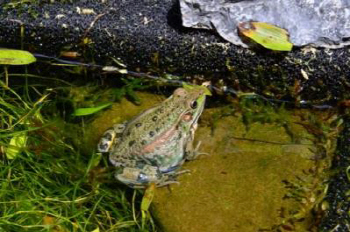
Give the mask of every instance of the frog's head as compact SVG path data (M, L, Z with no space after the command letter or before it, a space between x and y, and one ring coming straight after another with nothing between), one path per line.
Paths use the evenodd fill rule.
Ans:
M211 95L211 94L207 87L203 86L185 85L181 88L176 89L173 95L176 99L177 98L181 99L184 110L182 117L182 121L186 122L191 125L196 123L197 122L199 117L202 113L204 108L205 103L206 95Z

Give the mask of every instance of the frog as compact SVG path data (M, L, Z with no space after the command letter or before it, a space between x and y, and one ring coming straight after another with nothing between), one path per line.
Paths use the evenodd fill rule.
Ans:
M178 183L176 177L186 171L180 171L180 168L185 161L195 159L202 154L198 150L200 142L194 147L194 135L198 125L198 120L202 113L205 105L206 96L211 94L208 88L204 86L186 85L176 89L171 96L159 104L151 108L146 110L129 121L114 125L104 132L97 146L98 152L108 154L110 163L116 167L115 177L119 182L123 183L132 188L147 188L150 184L154 184L158 187L165 186L174 183Z

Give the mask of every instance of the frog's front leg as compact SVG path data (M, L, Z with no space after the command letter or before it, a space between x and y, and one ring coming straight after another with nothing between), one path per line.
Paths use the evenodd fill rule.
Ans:
M196 124L191 128L190 133L190 135L188 141L186 142L185 151L185 156L186 160L190 160L189 161L197 159L199 156L204 155L210 155L207 153L199 152L199 148L201 144L201 140L200 142L199 140L194 148L194 133L197 128L197 124Z
M201 144L201 141L198 142L194 148L193 145L193 141L189 142L188 142L186 147L185 150L185 156L186 160L190 160L189 161L197 159L199 156L204 155L210 155L207 153L200 152L198 151Z
M193 160L197 158L199 156L206 153L202 153L198 152L199 147L201 143L202 142L198 142L195 148L193 145L194 137L194 135L196 130L198 126L197 122L192 125L182 124L180 135L185 134L187 138L184 142L184 149L183 151L185 155L184 157L184 161L187 160Z
M105 132L104 133L101 138L98 144L97 149L98 152L105 153L110 152L112 147L121 140L122 133L124 132L126 126L126 122L125 122L121 124L116 124L114 125Z

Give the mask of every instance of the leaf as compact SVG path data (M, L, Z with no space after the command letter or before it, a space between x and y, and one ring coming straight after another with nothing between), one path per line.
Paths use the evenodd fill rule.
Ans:
M88 115L93 114L113 104L111 103L107 103L99 106L88 108L79 108L75 110L72 114L72 116L84 116Z
M68 232L68 230L60 225L56 225L58 224L58 220L54 217L49 215L45 215L43 219L43 225L50 226L47 228L51 228L47 231L54 232ZM99 232L98 230L97 232Z
M51 216L46 215L45 217L44 215L43 221L43 225L54 225L55 223L55 218Z
M14 159L22 150L26 145L27 137L27 133L20 133L20 134L13 136L11 140L10 141L9 146L6 150L6 155L7 159Z
M30 53L26 51L20 50L4 49L0 49L0 64L3 65L26 65L32 63L36 61L36 58Z
M116 72L122 74L126 74L128 73L127 69L121 69L114 66L105 66L101 69L104 71L109 72Z
M156 185L153 183L151 183L146 189L144 195L142 199L141 206L141 210L144 211L148 211L150 204L152 203L155 192Z
M134 104L139 105L141 104L141 102L140 98L139 98L134 90L134 86L128 85L130 86L126 86L125 91L126 89L126 93L127 95Z
M126 68L126 65L121 62L121 61L113 57L110 58L115 62L115 63L124 68Z
M142 227L144 227L148 213L149 208L153 200L155 193L156 187L155 183L151 183L146 189L144 195L142 199L141 205L142 221Z
M211 96L212 95L210 91L206 86L202 85L192 85L186 84L184 81L183 84L183 88L187 90L191 90L189 91L196 89L203 89L204 91L204 93L202 94L209 96Z
M293 44L289 40L289 35L286 30L270 24L262 22L242 22L238 24L238 29L240 33L258 43L264 47L271 50L284 51L292 51Z
M92 231L90 232L100 232L99 227L98 227Z
M91 172L90 171L98 166L101 160L102 156L101 154L95 154L90 160L87 170L87 172Z

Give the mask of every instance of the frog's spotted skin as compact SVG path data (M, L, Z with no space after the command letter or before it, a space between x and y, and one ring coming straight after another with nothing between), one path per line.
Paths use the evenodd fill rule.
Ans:
M194 158L196 153L192 145L195 131L197 127L197 121L203 110L205 101L205 95L208 95L208 90L202 86L195 88L180 88L175 90L174 94L159 105L145 111L126 124L117 124L113 128L106 131L102 137L98 146L99 152L109 152L109 157L110 161L114 166L119 167L116 173L116 178L120 181L134 188L143 187L152 182L160 186L173 183L177 174L176 170L182 165L185 160Z
M111 128L110 128L105 132L101 138L97 148L98 152L105 153L106 153L110 151L111 147L115 145L121 141L122 134L126 126L126 122L122 123L124 124L116 124Z

